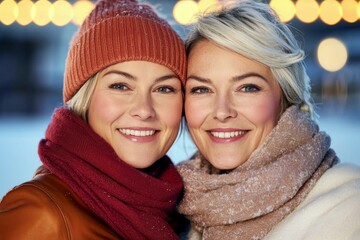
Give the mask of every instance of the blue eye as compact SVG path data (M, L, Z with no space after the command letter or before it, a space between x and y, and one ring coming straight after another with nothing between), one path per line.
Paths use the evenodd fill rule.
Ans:
M202 94L209 93L210 91L208 88L204 87L195 87L191 89L190 92L192 94Z
M120 83L113 83L115 84L111 84L109 87L109 88L117 90L125 91L129 90L129 88L126 84Z
M156 92L165 93L171 93L175 92L175 88L174 88L170 86L163 86L159 87L155 90Z
M241 87L240 91L247 92L256 92L260 90L260 89L259 87L255 85L250 84L242 87Z

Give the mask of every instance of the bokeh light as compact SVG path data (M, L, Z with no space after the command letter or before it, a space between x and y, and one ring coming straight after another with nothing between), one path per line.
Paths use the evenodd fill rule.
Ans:
M324 23L329 25L333 25L339 22L342 18L342 10L341 5L338 1L334 0L324 0L320 5L320 18Z
M270 7L277 13L279 17L282 22L287 22L293 19L295 15L296 10L295 8L295 4L290 0L271 0L270 3Z
M34 23L39 26L43 26L47 25L50 21L50 17L49 15L50 9L52 6L51 2L50 2L46 0L40 0L35 2L31 10L31 15Z
M348 22L351 23L353 23L357 21L358 20L357 9L357 1L355 0L343 0L341 3L342 8L343 12L343 19Z
M57 1L53 3L52 7L49 12L51 21L57 26L63 26L67 24L72 20L74 15L72 6L68 1L62 0L57 0Z
M296 15L299 20L305 23L311 23L315 21L319 16L319 5L316 0L298 0L296 3Z
M32 21L31 14L31 9L33 5L33 2L30 0L21 0L18 4L18 13L16 21L21 25L25 26L31 23Z
M176 21L180 24L185 25L189 25L197 21L196 17L199 13L199 8L198 4L194 1L190 0L181 0L176 3L173 9L173 15Z
M72 1L66 0L4 0L0 2L0 23L6 25L10 25L16 22L24 27L32 22L39 26L43 26L52 22L55 26L64 26L71 22L76 25L80 25L95 6L95 1L87 0L76 0ZM282 22L289 22L296 16L301 22L310 24L320 18L322 22L328 25L334 25L343 20L349 23L354 23L360 20L360 0L354 0L270 0L269 5L278 15ZM189 25L197 21L198 14L205 14L217 10L233 1L219 0L178 0L173 7L173 17L180 25Z
M91 12L95 5L93 2L86 0L82 0L84 1L78 1L73 4L73 11L74 15L73 20L72 20L74 24L79 25L81 25L90 12Z
M5 25L10 25L16 20L16 16L18 12L18 8L17 3L13 0L5 0L0 3L0 22L1 22Z
M348 53L346 48L343 42L335 38L328 38L322 41L321 41L318 47L317 52L317 56L319 64L326 70L330 72L334 72L338 71L344 67L347 61L348 57Z

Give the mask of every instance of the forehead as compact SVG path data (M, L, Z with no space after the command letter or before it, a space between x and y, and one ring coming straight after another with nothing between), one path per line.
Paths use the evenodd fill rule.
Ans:
M257 61L248 58L242 55L230 50L215 44L207 40L203 40L195 44L191 50L189 54L188 63L188 76L194 75L201 75L201 77L210 78L215 78L219 74L223 77L226 75L236 75L254 72L267 77L273 76L269 67Z

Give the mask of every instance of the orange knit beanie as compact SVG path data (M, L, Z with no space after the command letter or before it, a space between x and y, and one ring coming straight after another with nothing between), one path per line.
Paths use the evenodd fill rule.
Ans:
M97 72L115 63L134 60L139 60L148 61L163 65L171 70L179 77L183 84L185 83L186 73L186 57L185 48L182 40L166 21L158 16L150 6L138 3L136 0L101 0L96 3L96 6L75 34L71 43L66 62L66 67L64 77L63 99L65 103L70 100L86 81Z

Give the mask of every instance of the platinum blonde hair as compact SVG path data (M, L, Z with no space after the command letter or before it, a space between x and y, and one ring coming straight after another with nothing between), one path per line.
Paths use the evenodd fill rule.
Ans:
M277 16L271 9L268 4L245 0L245 1L235 1L218 11L210 13L199 18L188 35L186 42L186 48L188 54L196 43L202 40L208 40L218 45L240 54L248 58L259 62L269 67L273 75L278 82L283 92L282 101L282 105L283 111L291 105L297 105L301 110L309 112L312 118L316 118L312 101L311 92L310 80L306 72L305 66L303 61L305 57L304 51L301 50L293 34L287 26L279 20Z
M66 106L77 115L87 122L87 114L91 100L96 84L98 80L98 75L100 74L96 74L85 82L81 88L78 91L70 100L66 102Z

